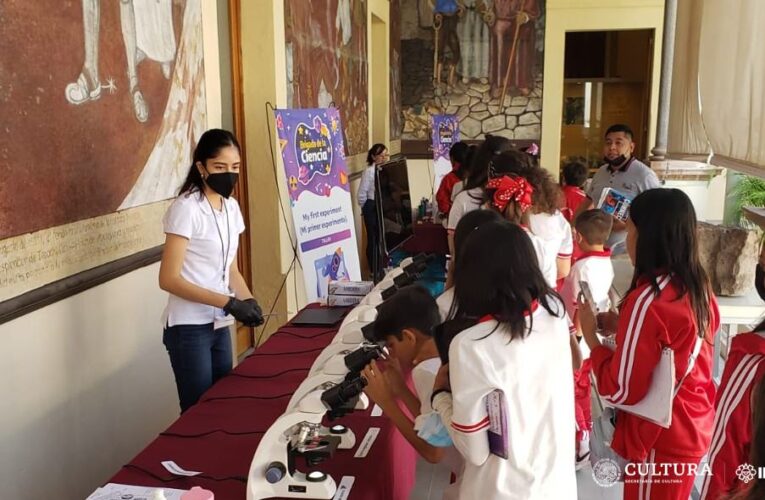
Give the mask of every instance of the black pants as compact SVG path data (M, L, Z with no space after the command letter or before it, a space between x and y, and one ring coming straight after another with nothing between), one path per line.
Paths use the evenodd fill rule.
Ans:
M367 240L366 253L367 263L373 278L380 274L381 263L380 260L380 247L379 228L375 204L375 200L367 200L362 208L362 214L365 227Z

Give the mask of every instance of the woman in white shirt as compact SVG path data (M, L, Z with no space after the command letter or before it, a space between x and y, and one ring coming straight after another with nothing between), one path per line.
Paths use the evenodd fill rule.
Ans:
M458 306L457 319L472 319L478 323L454 336L448 351L449 363L440 369L434 387L432 406L440 415L457 449L466 461L458 498L489 500L546 498L559 500L576 499L577 491L574 463L574 396L568 327L562 302L545 280L535 261L535 252L523 228L505 221L488 223L473 231L460 254L455 269L455 296ZM490 446L488 429L501 428L503 419L506 427L505 439L508 446ZM504 410L488 410L488 404L500 392Z
M232 366L232 350L229 327L236 319L249 326L257 326L263 323L262 313L237 266L238 237L244 230L244 221L236 200L229 198L236 183L240 167L240 148L234 136L226 130L210 129L202 135L194 152L193 163L178 196L168 209L163 220L166 237L159 274L159 286L169 293L168 303L163 315L163 342L167 349L174 373L182 412L191 407L210 386L230 371Z
M375 273L379 274L381 270L380 253L380 228L378 222L375 200L375 168L388 160L388 150L384 144L376 143L369 149L367 157L367 166L362 174L357 193L357 201L361 209L366 232L366 255L368 267L374 278L376 278Z

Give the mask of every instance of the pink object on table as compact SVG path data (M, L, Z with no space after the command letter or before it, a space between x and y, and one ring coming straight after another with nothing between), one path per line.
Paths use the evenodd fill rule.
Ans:
M202 488L197 486L190 488L192 489L182 495L181 500L214 500L214 496L213 492Z

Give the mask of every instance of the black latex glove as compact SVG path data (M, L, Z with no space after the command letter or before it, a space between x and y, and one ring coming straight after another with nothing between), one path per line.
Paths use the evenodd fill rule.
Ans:
M260 326L263 322L263 317L261 309L254 298L248 299L243 301L232 297L223 308L224 312L232 315L239 321L243 323L247 326Z

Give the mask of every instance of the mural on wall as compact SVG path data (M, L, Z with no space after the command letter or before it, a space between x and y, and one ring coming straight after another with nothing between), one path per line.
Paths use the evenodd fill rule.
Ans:
M3 2L0 29L0 89L4 121L0 139L0 160L4 166L0 185L0 284L17 286L16 290L22 292L156 245L159 222L146 215L158 211L155 206L139 215L127 209L149 205L174 197L189 168L194 144L206 127L201 0L125 0L117 2L40 0L32 2ZM49 262L44 255L32 258L34 244L55 245ZM94 240L89 250L78 243L87 240L98 227L98 241L110 242L107 249ZM2 265L12 259L14 272Z
M401 111L401 92L402 88L401 75L401 23L400 6L401 0L390 0L390 51L389 55L390 69L390 97L389 101L390 109L390 138L392 141L401 139L403 125Z
M541 117L544 22L545 0L416 0L416 5L402 4L400 11L402 30L402 98L403 140L425 140L429 138L429 116L437 113L454 114L459 117L461 134L464 139L478 139L489 133L514 139L539 141L541 137Z
M367 91L368 87L367 28L366 24L367 0L285 0L285 33L287 60L287 82L288 92L287 107L292 108L327 108L332 104L339 109L345 128L345 142L349 156L366 153L368 146L368 122Z

